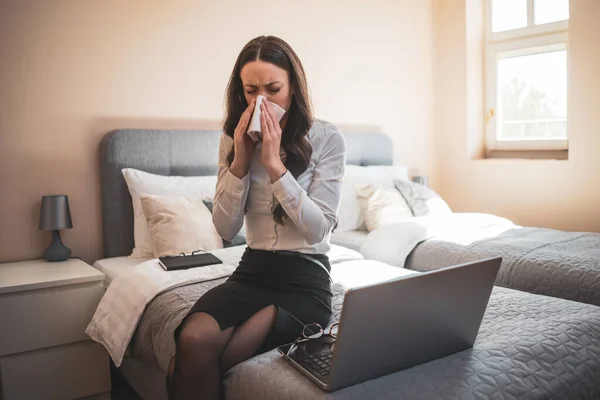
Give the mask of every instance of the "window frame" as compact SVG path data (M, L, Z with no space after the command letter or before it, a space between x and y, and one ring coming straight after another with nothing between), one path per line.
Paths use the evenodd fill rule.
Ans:
M484 83L485 89L485 119L484 123L486 151L502 151L523 150L530 151L541 150L545 151L554 150L568 150L568 110L567 114L567 139L561 139L497 140L498 113L499 107L498 101L497 62L503 58L537 54L563 50L567 50L567 71L569 71L568 62L568 20L559 21L537 25L534 24L534 0L528 0L528 26L511 30L499 32L492 32L492 0L483 0L485 4L484 8L485 14L485 79ZM567 83L567 93L569 88Z

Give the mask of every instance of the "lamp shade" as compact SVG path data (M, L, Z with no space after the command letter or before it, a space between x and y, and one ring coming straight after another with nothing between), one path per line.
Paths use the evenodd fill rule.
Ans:
M43 196L40 216L39 229L42 230L58 230L72 228L72 223L68 199L68 195L51 195L47 196Z

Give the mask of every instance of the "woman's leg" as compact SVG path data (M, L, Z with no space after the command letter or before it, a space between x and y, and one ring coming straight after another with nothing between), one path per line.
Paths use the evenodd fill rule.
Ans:
M212 316L206 313L198 312L188 316L176 342L176 354L174 358L172 376L168 379L169 383L168 388L169 400L192 399L221 399L222 395L221 359L224 349L232 337L234 326L221 331L220 325Z
M277 309L275 305L270 305L260 310L253 315L237 327L226 346L221 358L221 371L224 372L241 362L251 357L261 346L264 342L272 328L277 316Z

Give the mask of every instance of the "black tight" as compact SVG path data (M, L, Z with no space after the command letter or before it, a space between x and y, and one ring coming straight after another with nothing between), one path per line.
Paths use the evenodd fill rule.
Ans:
M232 327L222 330L216 320L210 314L199 312L188 316L178 336L176 344L176 353L169 366L167 381L168 396L170 400L196 399L204 399L208 400L219 399L223 398L222 379L223 373L239 363L251 357L261 346L269 334L277 315L277 308L272 304L260 310L243 323L237 327Z

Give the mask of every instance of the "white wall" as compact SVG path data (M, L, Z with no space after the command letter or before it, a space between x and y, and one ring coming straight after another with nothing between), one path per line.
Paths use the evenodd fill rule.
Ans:
M435 183L433 151L433 0L393 0L370 2L354 0L307 1L267 0L256 2L239 1L85 0L3 0L0 4L0 99L1 189L0 262L40 257L50 239L49 233L37 231L41 195L68 193L75 227L62 233L65 243L89 262L101 257L101 226L98 154L99 139L110 129L129 127L180 128L215 128L222 118L223 92L236 56L246 42L259 34L276 34L294 46L306 69L317 116L345 126L361 126L387 133L395 138L395 159L410 166L413 171L430 175Z
M483 126L479 122L484 109L474 87L481 81L480 56L475 45L477 31L465 29L473 20L466 16L479 6L481 0L436 0L434 5L435 67L435 107L437 111L435 123L435 151L437 188L455 211L492 213L509 218L519 224L569 230L594 231L600 232L600 89L600 0L571 0L569 30L569 123L569 160L521 160L473 159L472 140L482 135Z

